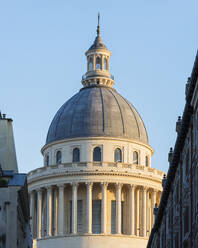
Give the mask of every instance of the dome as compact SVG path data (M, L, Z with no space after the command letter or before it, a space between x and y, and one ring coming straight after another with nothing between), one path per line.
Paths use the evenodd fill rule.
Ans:
M46 140L46 144L56 141L73 138L84 137L110 137L130 139L139 141L148 144L148 137L146 129L140 116L134 107L114 89L109 87L94 85L96 86L85 87L72 97L59 109L51 123Z

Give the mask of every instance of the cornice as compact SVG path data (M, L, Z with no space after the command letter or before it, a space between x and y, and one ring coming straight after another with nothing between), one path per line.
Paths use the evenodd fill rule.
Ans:
M159 183L161 186L161 179L158 177L154 177L150 175L141 174L139 173L119 172L113 171L115 172L107 171L97 171L73 172L68 172L64 171L66 172L60 172L55 174L51 174L43 175L43 174L33 178L28 178L28 184L41 181L47 179L53 179L63 177L79 177L79 182L82 178L83 175L83 177L88 176L110 176L111 178L107 180L106 177L104 180L105 182L112 181L112 177L117 176L123 177L126 178L139 178L155 182L155 183ZM90 180L89 178L88 181Z
M41 152L43 155L44 150L54 145L65 143L68 143L74 141L80 141L84 140L88 141L95 140L103 140L116 141L120 141L132 143L145 147L151 151L151 155L153 155L154 151L154 150L151 146L139 141L133 139L129 139L113 137L105 137L107 136L96 137L92 136L94 137L81 137L76 138L64 139L57 141L52 142L49 144L45 145L41 148Z

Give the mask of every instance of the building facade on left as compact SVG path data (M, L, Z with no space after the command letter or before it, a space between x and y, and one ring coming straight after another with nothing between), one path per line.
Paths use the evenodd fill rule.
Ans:
M0 113L0 248L32 248L32 239L30 230L29 219L29 210L28 195L26 174L18 173L18 168L14 140L12 124L12 119L8 118Z

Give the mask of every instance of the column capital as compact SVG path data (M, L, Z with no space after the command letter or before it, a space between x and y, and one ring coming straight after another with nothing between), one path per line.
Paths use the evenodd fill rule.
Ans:
M153 193L158 193L156 192L160 191L154 188L152 189Z
M123 183L116 183L116 189L122 189Z
M134 184L129 184L129 189L134 189L138 186Z
M93 187L93 182L87 182L85 183L87 187Z
M60 189L64 189L65 184L57 184L57 187Z
M70 185L75 188L76 187L77 188L79 184L78 182L71 182Z
M47 190L47 191L52 190L52 185L48 185L45 187Z
M149 187L146 186L142 186L142 192L146 192L147 191Z
M103 187L107 187L109 183L107 182L101 182L101 186Z
M40 189L36 189L36 191L38 194L42 194L43 190L42 188L38 188Z

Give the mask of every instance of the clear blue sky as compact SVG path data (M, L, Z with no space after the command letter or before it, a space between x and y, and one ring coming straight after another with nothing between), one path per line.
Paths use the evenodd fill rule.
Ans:
M198 0L127 0L123 1L103 0L98 1L88 0L81 1L45 0L7 0L0 3L0 110L13 120L16 147L20 172L27 172L42 165L41 147L44 145L48 128L53 117L61 105L81 88L81 77L86 71L86 59L84 53L95 40L98 10L101 14L101 34L104 42L112 53L110 64L111 73L115 76L115 89L134 104L144 121L148 132L150 143L155 151L152 161L152 166L165 171L168 169L167 154L170 147L174 145L176 137L175 125L178 115L182 115L184 104L184 97L185 85L187 78L191 73L198 45Z

